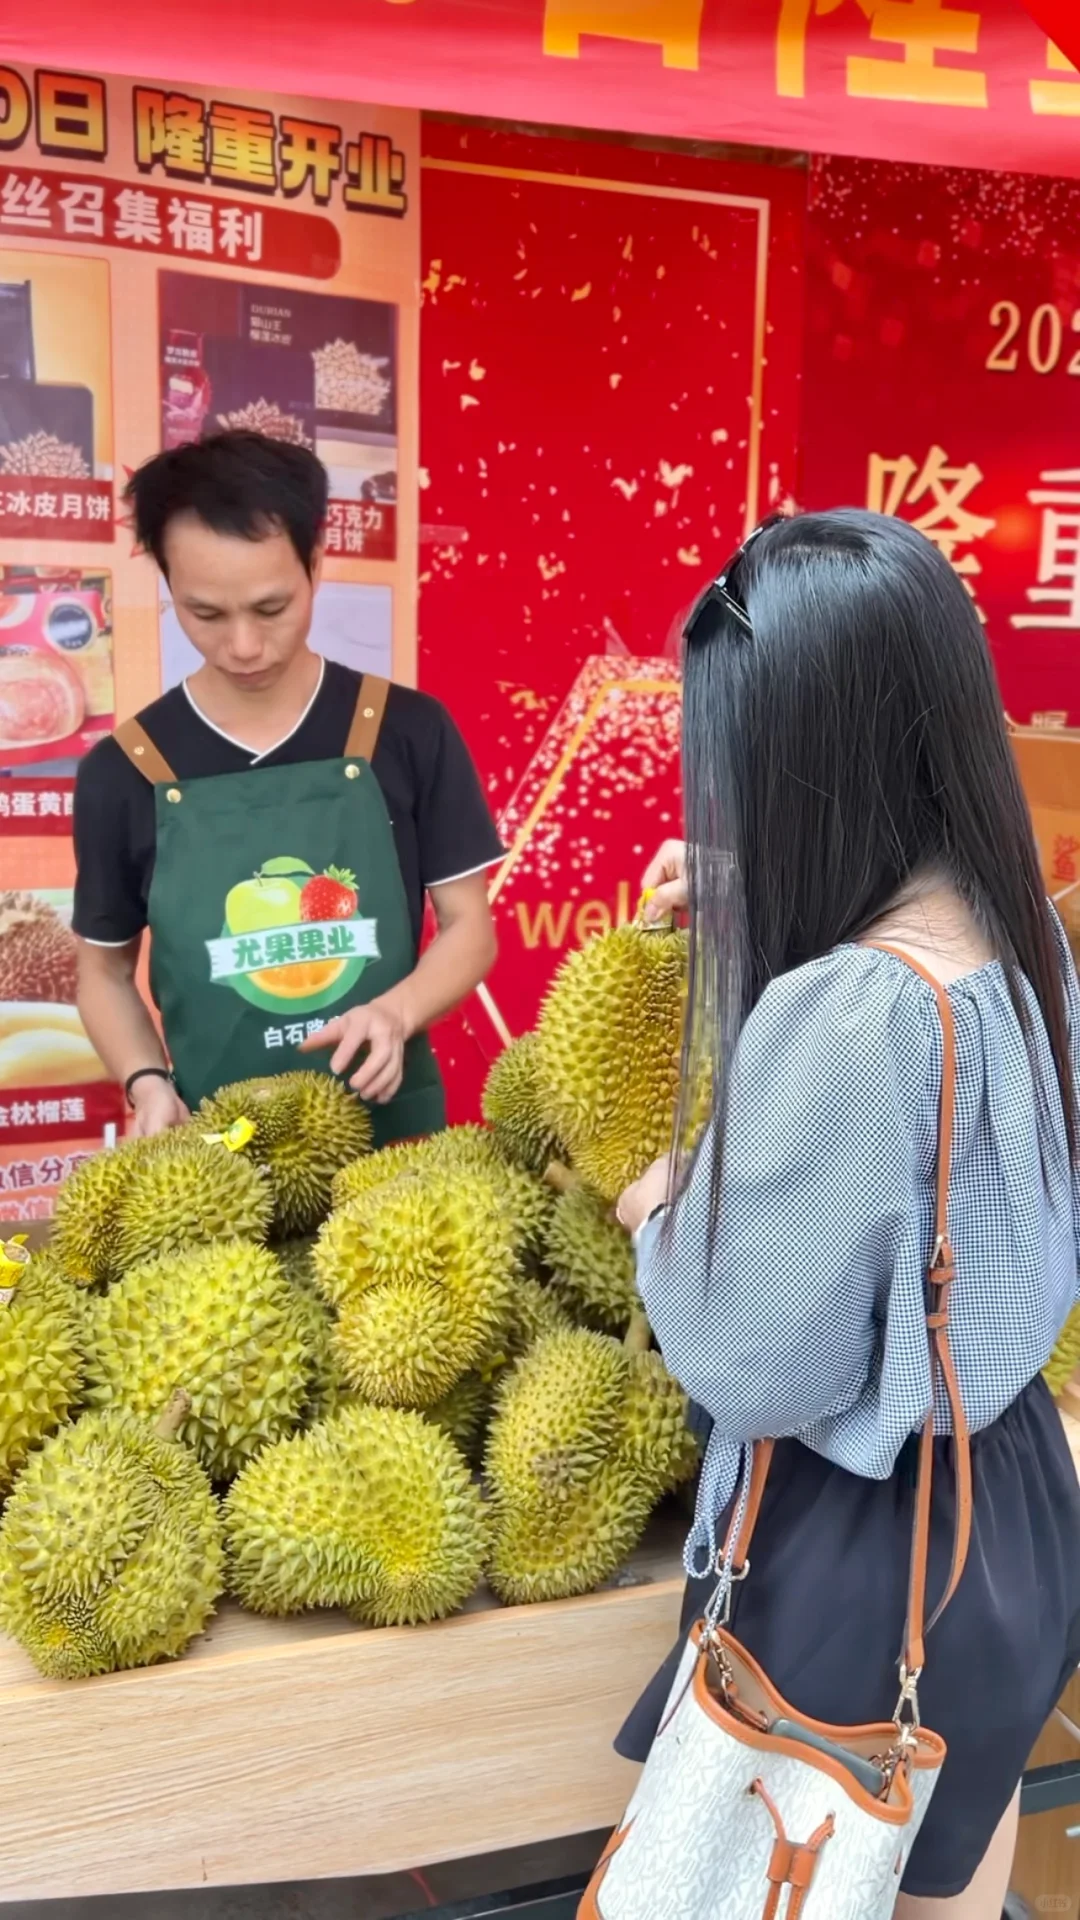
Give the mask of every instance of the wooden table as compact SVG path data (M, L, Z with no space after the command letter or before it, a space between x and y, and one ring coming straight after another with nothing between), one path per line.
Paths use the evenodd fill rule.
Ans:
M615 1588L580 1600L504 1611L480 1595L463 1616L426 1629L364 1631L332 1613L283 1622L261 1621L227 1602L205 1637L180 1662L76 1684L44 1680L17 1646L0 1640L0 1902L374 1874L537 1843L614 1825L625 1805L637 1771L612 1753L611 1735L674 1640L680 1602L682 1520L672 1515L652 1533ZM1070 1440L1080 1473L1080 1421L1067 1419Z

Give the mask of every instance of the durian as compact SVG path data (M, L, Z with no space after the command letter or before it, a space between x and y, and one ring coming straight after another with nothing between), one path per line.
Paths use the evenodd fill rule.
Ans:
M638 1351L601 1334L579 1329L543 1337L501 1382L487 1442L485 1469L491 1490L494 1538L488 1578L499 1597L512 1604L566 1597L588 1591L610 1577L636 1545L659 1498L692 1475L698 1452L686 1425L687 1402L655 1353Z
M423 1178L426 1169L484 1175L492 1182L512 1226L516 1248L524 1262L533 1263L538 1259L553 1204L553 1195L540 1179L507 1162L492 1132L472 1124L444 1130L421 1142L391 1146L342 1170L334 1182L334 1208L342 1207L406 1172Z
M320 1426L267 1448L235 1482L223 1506L232 1586L244 1605L261 1613L286 1614L317 1606L345 1607L357 1618L371 1625L416 1624L445 1616L460 1607L479 1583L489 1537L482 1499L457 1448L447 1436L416 1413L357 1405L344 1408Z
M1050 1358L1042 1371L1052 1393L1057 1396L1071 1379L1080 1363L1080 1306L1074 1308L1061 1331Z
M78 1298L71 1283L62 1276L47 1255L38 1255L0 1277L0 1503L32 1450L66 1420L77 1402L82 1388L84 1331Z
M527 1171L542 1175L550 1163L565 1159L565 1149L542 1113L537 1067L538 1040L531 1032L512 1042L494 1063L488 1075L483 1095L483 1114L507 1158Z
M341 1371L334 1343L334 1317L316 1284L313 1264L314 1238L284 1242L274 1249L283 1273L293 1289L303 1326L304 1341L310 1355L310 1370L303 1422L309 1426L324 1418L349 1396Z
M425 1411L427 1418L452 1440L466 1458L471 1461L476 1451L490 1406L493 1391L491 1383L477 1371L463 1375L443 1398Z
M31 893L6 891L0 894L0 1002L48 1002L73 1006L77 996L78 953L75 936L50 905Z
M51 1248L65 1270L80 1287L113 1281L122 1273L119 1225L119 1208L135 1166L150 1156L154 1143L134 1140L123 1142L112 1150L96 1153L82 1163L64 1182L57 1195L52 1225Z
M325 1073L300 1072L234 1083L202 1103L197 1119L205 1131L224 1133L239 1118L251 1120L256 1132L247 1154L257 1164L267 1166L274 1202L274 1232L285 1239L310 1233L320 1226L330 1211L333 1180L342 1168L370 1151L373 1127L367 1109L339 1082Z
M513 1285L517 1271L512 1230L489 1176L428 1165L421 1176L406 1172L337 1210L323 1228L313 1257L319 1287L338 1311L337 1348L345 1379L365 1400L388 1405L426 1407L441 1399L465 1372L484 1363L501 1340L511 1312Z
M223 1142L208 1143L186 1128L181 1136L164 1136L168 1144L158 1151L136 1157L127 1171L117 1208L115 1245L121 1271L161 1255L229 1237L263 1242L269 1234L273 1200L267 1180L242 1152L233 1152Z
M299 1421L307 1400L313 1364L301 1308L273 1253L238 1239L160 1256L134 1268L107 1293L88 1302L88 1401L99 1407L120 1407L146 1418L183 1382L191 1403L180 1433L215 1482L230 1479L261 1448L289 1432Z
M635 1262L631 1240L605 1201L584 1187L568 1187L553 1203L544 1243L544 1261L551 1271L555 1290L575 1315L602 1331L623 1333L640 1303L635 1281Z
M92 1413L54 1435L23 1469L0 1520L0 1627L21 1644L44 1675L56 1678L83 1678L179 1655L205 1626L222 1589L223 1555L219 1510L205 1476L191 1453L173 1436L183 1413L183 1398L155 1427L124 1412Z
M686 933L625 925L599 937L563 962L544 1002L536 1034L535 1069L545 1121L563 1141L576 1172L610 1202L671 1146L679 1081L682 1032L688 964Z
M540 1340L551 1333L571 1330L574 1323L554 1291L532 1277L522 1276L515 1282L507 1345L511 1357L519 1358Z

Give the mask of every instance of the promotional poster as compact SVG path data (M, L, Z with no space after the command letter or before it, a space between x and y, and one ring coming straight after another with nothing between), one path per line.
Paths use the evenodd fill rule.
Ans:
M77 763L99 738L197 665L152 562L134 551L121 500L127 476L147 456L225 426L249 426L316 450L331 475L327 584L319 604L315 642L346 663L411 680L415 671L419 116L356 106L36 68L4 71L0 141L0 1219L43 1215L71 1158L100 1145L125 1123L122 1090L108 1085L75 1012L75 942L71 933L72 801Z

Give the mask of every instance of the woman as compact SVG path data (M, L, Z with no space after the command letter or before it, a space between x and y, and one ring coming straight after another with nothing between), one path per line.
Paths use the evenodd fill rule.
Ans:
M665 848L652 868L653 914L689 905L693 970L684 1087L700 1086L698 1053L711 1054L715 1119L670 1206L670 1164L660 1162L621 1198L619 1215L636 1236L640 1290L668 1365L712 1423L687 1565L699 1573L711 1563L748 1441L780 1438L733 1629L795 1708L831 1723L879 1722L893 1713L905 1611L917 1434L933 1399L922 1293L930 1249L943 1039L932 985L872 941L897 947L947 988L957 1028L957 1114L949 1219L957 1265L951 1336L973 1447L975 1495L971 1551L958 1593L930 1638L919 1698L924 1722L947 1740L950 1753L904 1879L896 1920L999 1920L1014 1852L1020 1777L1036 1738L1080 1657L1080 1487L1041 1373L1077 1292L1080 989L1062 931L1046 898L986 645L971 601L945 558L905 523L851 510L765 523L695 609L686 633L684 755L688 849ZM930 1595L946 1586L955 1508L947 1404L940 1402ZM678 1649L622 1729L620 1752L644 1759L666 1699ZM684 1621L698 1617L714 1582L690 1579Z

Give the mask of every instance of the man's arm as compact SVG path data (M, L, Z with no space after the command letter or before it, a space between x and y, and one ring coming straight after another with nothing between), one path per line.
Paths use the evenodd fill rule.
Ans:
M98 946L79 939L78 1011L89 1038L113 1079L122 1085L141 1068L167 1068L167 1060L155 1025L135 981L141 943L141 936L123 946ZM147 1138L186 1121L188 1112L172 1084L156 1075L140 1079L132 1090L136 1134Z
M330 1063L332 1072L345 1074L362 1048L368 1049L364 1058L349 1083L363 1099L381 1105L391 1100L401 1084L406 1041L426 1030L463 1001L488 976L497 954L497 939L487 892L487 876L483 871L430 888L430 894L439 930L412 973L381 997L334 1020L303 1043L302 1051L335 1046Z

